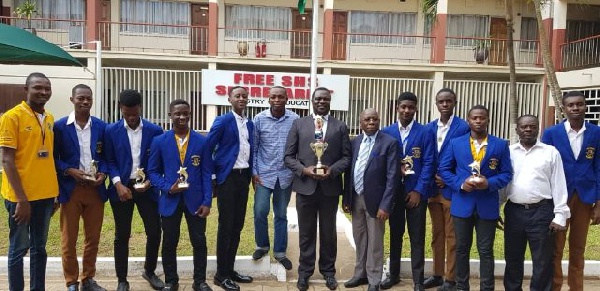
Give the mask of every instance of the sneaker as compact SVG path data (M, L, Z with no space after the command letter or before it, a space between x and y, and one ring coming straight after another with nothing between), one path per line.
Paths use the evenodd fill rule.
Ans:
M284 256L285 257L275 258L286 270L291 270L293 266L291 261L286 257Z
M268 250L262 249L256 249L253 254L252 257L252 259L256 261L261 259L266 255L268 254Z

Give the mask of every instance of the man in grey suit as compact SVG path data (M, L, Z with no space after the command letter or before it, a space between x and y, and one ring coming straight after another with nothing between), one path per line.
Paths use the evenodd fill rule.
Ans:
M365 109L360 116L360 125L363 133L352 141L352 156L351 167L345 175L345 189L343 201L343 211L352 213L352 223L353 235L356 246L356 260L354 276L344 284L346 288L352 288L369 283L368 291L378 291L383 272L383 241L385 229L385 222L389 217L391 210L395 192L400 180L398 174L398 156L399 146L395 139L379 130L379 114L373 109Z
M335 262L337 254L336 218L339 197L343 193L342 185L342 174L349 166L351 155L351 148L346 124L329 115L331 98L330 90L320 86L312 94L313 115L294 120L287 139L284 162L294 173L293 189L296 193L296 205L298 216L303 218L299 220L299 236L300 252L297 287L301 291L307 290L309 277L314 273L316 252L317 218L319 219L320 248L319 271L324 276L327 288L334 291L338 286L335 276ZM317 159L311 147L315 141L322 141L328 144L321 158L323 166L322 172L316 170Z

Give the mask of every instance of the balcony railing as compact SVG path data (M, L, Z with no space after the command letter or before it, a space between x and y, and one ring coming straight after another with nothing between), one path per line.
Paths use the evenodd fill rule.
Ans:
M562 70L569 70L599 66L600 64L600 35L590 37L565 43L560 45L560 50L562 54Z
M488 56L484 59L484 63L489 65L508 66L508 40L504 39L486 38L474 38L452 37L446 37L445 58L446 63L473 64L477 63L475 56L478 50L476 49L478 45L486 48L483 54ZM514 40L515 65L523 67L532 66L538 66L541 62L541 57L539 53L539 42L536 40Z
M332 47L332 59L337 60L367 61L384 62L390 62L399 61L407 63L428 63L433 59L432 49L435 43L435 38L429 36L382 34L346 33L334 33Z
M236 56L240 57L255 58L297 59L309 59L311 56L311 30L285 30L263 29L250 29L230 27L219 28L218 40L219 38L219 55L230 57ZM319 59L322 57L320 45L317 49L317 56ZM322 34L318 35L318 44L322 43Z
M64 47L77 48L81 48L81 44L86 42L85 36L86 28L84 20L69 20L55 19L33 18L29 20L13 17L0 17L0 23L4 23L26 29L31 29L35 30L36 35L51 43Z
M99 37L102 41L105 50L133 52L165 53L176 54L189 54L206 55L208 51L208 26L166 25L139 23L117 22L106 22L98 21Z

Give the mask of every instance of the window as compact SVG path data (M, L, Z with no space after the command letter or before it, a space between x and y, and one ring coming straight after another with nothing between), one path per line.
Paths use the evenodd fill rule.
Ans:
M35 0L37 12L32 18L40 18L56 20L85 20L85 7L86 0ZM32 28L45 29L67 29L71 26L81 25L71 21L60 21L38 20L32 20L31 25ZM14 0L14 7L18 7L27 0ZM18 26L23 27L27 26L26 20L19 20Z
M291 23L291 8L275 7L247 6L237 5L235 6L226 6L225 17L226 27L225 36L231 38L278 40L288 40Z
M447 44L450 46L474 46L477 40L470 38L487 38L489 34L489 16L485 15L448 15L447 40Z
M120 18L121 22L130 23L141 23L139 24L125 24L121 25L120 30L126 32L152 34L188 34L190 22L190 4L183 2L151 1L153 0L121 0L121 13Z
M566 41L573 41L589 37L600 34L600 22L585 21L573 20L568 20L567 22L566 37Z
M375 44L379 43L398 44L415 44L415 37L417 18L417 13L392 13L374 12L352 11L350 17L350 32L353 34L370 34L368 35L352 35L350 39L350 43L368 43Z
M537 50L538 31L537 22L536 18L523 17L521 20L521 33L520 38L521 40L520 45L520 49L525 50Z

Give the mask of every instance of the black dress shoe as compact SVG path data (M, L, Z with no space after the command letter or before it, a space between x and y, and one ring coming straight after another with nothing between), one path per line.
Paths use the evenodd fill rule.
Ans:
M285 257L275 258L286 270L291 270L293 266L291 261L286 257L284 256Z
M456 282L452 281L445 281L443 285L438 288L437 291L455 291L456 289Z
M177 291L179 287L179 284L177 283L173 283L175 284L167 283L169 284L165 284L165 285L162 289L162 291Z
M334 276L324 276L326 287L330 290L336 290L338 286L337 280L336 280Z
M388 275L381 283L380 285L380 289L389 289L393 287L393 286L397 284L401 281L399 277L399 276Z
M368 286L368 290L366 291L379 291L380 287L379 285L373 285L369 284Z
M205 282L201 282L203 283L195 284L192 287L193 291L212 291L212 288Z
M443 285L444 281L442 277L440 276L430 276L425 279L423 283L423 287L426 289L437 287Z
M227 291L238 291L241 289L240 288L235 282L228 278L222 278L215 276L214 279L214 284L222 288Z
M354 277L344 283L344 286L347 288L354 288L363 285L368 284L368 278L362 278Z
M118 284L117 291L128 291L130 290L130 286L128 282L121 282L119 283Z
M299 291L304 291L308 290L309 285L309 281L307 277L299 277L296 285Z
M234 282L243 283L251 283L253 280L254 279L250 276L240 274L237 272L235 270L231 276L231 278Z
M70 285L66 288L69 288L66 290L71 291L79 291L79 283L75 283Z
M424 291L425 289L423 285L424 284L415 284L413 290L416 291Z
M146 273L145 271L142 275L142 276L151 286L154 290L161 290L165 287L165 283L154 273Z
M269 251L264 249L256 249L253 254L252 257L252 259L256 261L261 259L266 255L267 255Z

